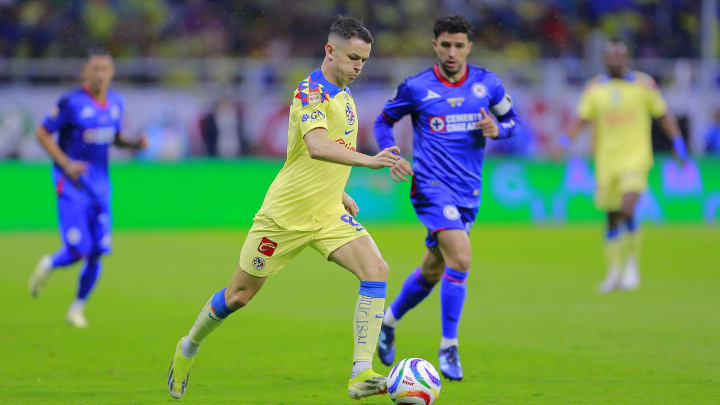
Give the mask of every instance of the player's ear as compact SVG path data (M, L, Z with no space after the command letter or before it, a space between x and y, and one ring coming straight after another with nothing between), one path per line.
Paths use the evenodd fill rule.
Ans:
M332 44L328 43L325 46L325 51L327 56L330 61L332 61L334 57L334 48Z
M468 51L469 53L472 49L473 42L471 41L469 41L468 44Z

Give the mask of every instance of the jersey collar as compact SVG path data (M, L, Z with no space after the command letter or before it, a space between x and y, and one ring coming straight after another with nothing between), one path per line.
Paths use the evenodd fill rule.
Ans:
M106 97L104 102L99 101L98 99L94 97L94 96L84 84L82 87L83 92L91 99L96 106L103 109L107 107L108 103L108 96L106 93Z
M328 81L323 74L321 68L316 69L318 70L313 71L310 75L310 79L315 82L321 84L329 93L330 97L334 97L337 94L342 91L338 86ZM344 90L349 94L350 92L348 87L346 86Z
M465 65L466 71L461 79L454 83L448 81L445 77L441 75L438 65L433 65L433 71L438 80L447 87L454 88L460 87L467 80L469 73L469 65L467 64Z

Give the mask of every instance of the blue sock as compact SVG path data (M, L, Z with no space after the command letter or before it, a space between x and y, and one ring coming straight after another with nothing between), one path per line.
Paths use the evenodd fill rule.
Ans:
M212 310L216 316L222 319L226 318L228 316L235 311L228 308L226 304L225 298L225 294L226 288L223 289L215 293L212 298L211 301Z
M401 291L397 297L396 297L391 306L392 313L397 320L401 319L405 313L414 307L426 297L427 297L432 290L434 285L423 277L420 272L420 268L418 268L406 278Z
M634 232L637 230L638 226L636 219L633 217L634 218L629 218L624 221L625 226L628 232Z
M442 337L449 339L453 339L457 338L458 327L466 295L466 280L468 273L458 271L446 266L441 285L441 301L442 323Z
M62 267L67 266L73 264L81 259L82 255L66 247L63 247L52 256L52 267Z
M96 284L101 268L100 255L91 255L86 260L79 279L79 286L77 294L77 298L81 300L86 300Z

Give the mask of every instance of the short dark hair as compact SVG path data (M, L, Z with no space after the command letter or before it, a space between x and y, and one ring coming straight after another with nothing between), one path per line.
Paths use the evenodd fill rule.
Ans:
M111 57L113 57L112 56L109 50L105 48L101 47L89 47L91 48L87 48L85 52L87 59L89 59L96 56Z
M447 33L451 34L458 33L463 33L467 34L468 39L471 40L473 32L472 31L472 24L467 18L461 15L454 14L440 17L436 20L433 29L435 38L437 38L443 33Z
M329 35L336 35L346 39L356 37L369 44L373 44L373 38L368 29L364 26L362 22L352 17L340 15L332 24L330 28Z

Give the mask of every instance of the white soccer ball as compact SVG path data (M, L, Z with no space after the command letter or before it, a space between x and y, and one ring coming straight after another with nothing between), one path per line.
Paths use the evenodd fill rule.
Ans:
M428 362L419 358L408 358L400 361L395 365L387 378L387 390L390 397L395 404L429 405L434 403L437 399L439 395L441 387L441 380L435 368Z

